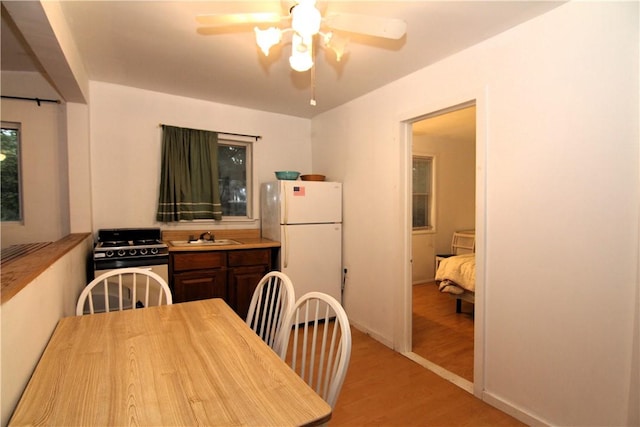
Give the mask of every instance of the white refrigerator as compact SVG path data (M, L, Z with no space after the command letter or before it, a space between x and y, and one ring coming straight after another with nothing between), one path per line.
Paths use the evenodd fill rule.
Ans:
M337 182L311 181L282 181L262 183L260 196L261 204L261 228L263 237L280 242L279 269L290 277L294 286L296 299L311 291L318 291L331 295L341 303L342 263L342 184Z

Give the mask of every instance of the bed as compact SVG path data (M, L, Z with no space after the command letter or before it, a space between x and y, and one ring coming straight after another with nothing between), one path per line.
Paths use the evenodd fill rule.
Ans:
M438 266L435 279L439 284L439 291L449 294L456 299L456 312L461 313L461 301L466 301L471 303L475 303L475 253L469 253L467 254L455 255L441 260Z

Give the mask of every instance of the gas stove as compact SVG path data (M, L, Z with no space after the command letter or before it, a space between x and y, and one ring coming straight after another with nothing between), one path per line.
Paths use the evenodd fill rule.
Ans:
M161 239L161 230L157 228L120 228L118 229L102 229L98 231L98 241L94 249L93 257L96 270L108 268L116 268L135 267L147 265L168 264L168 246Z

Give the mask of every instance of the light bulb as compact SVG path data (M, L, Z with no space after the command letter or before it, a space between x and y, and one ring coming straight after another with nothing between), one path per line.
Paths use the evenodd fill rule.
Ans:
M268 56L270 48L275 45L279 43L281 39L281 30L275 27L271 27L265 30L262 30L255 26L256 41L258 45L261 49L265 56Z
M348 39L343 37L338 36L330 32L326 34L321 33L324 46L333 50L336 55L336 59L339 63L341 59L345 52L346 46L348 42Z
M313 66L312 45L310 40L308 40L307 44L299 34L294 33L292 40L292 53L289 60L291 66L295 71L302 72L309 70Z
M318 33L320 28L322 17L319 11L315 6L315 0L300 0L300 3L294 7L291 13L292 17L292 22L291 27L298 33L304 37L312 36Z
M290 64L292 68L296 71L301 72L307 71L312 68L313 64L313 60L310 51L303 53L296 53L292 52L292 54L289 59Z

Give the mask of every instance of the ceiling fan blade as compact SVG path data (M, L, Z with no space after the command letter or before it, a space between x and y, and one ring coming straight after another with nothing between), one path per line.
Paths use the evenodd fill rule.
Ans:
M283 17L277 13L242 13L240 14L214 14L200 15L196 16L196 21L201 24L212 27L221 27L245 24L264 23L278 23Z
M354 14L332 14L327 16L323 19L324 24L336 30L362 34L366 35L391 39L400 39L405 35L407 26L405 21L398 19L383 18L374 16Z

